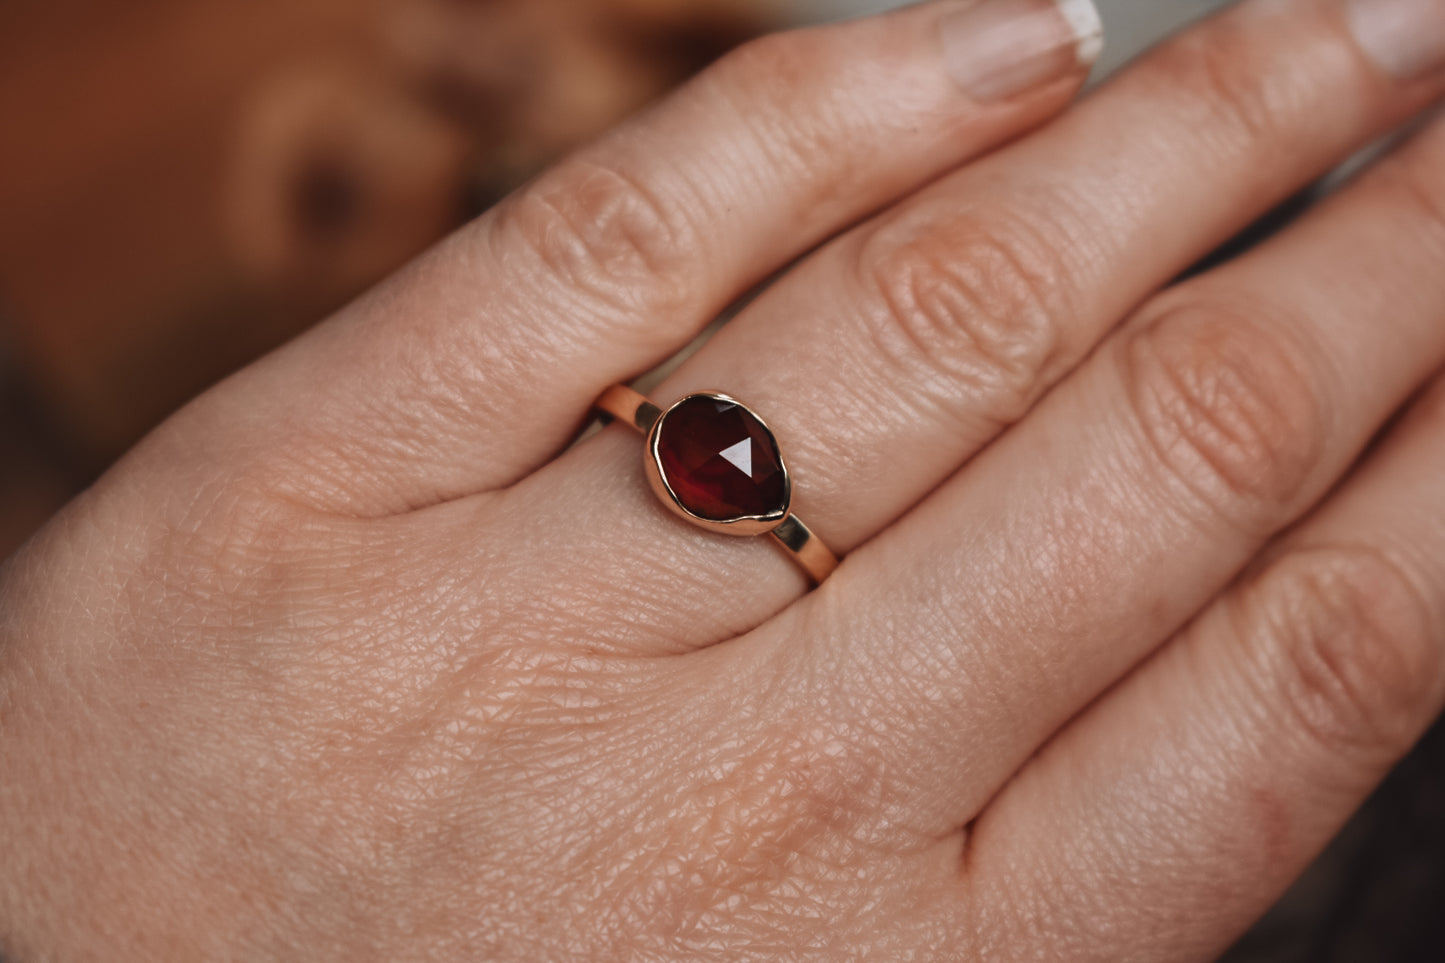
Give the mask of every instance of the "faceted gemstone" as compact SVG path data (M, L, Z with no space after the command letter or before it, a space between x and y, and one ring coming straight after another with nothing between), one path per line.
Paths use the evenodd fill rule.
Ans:
M778 447L768 430L750 411L735 402L708 396L695 396L684 400L666 414L658 429L657 450L663 476L681 504L694 515L714 521L729 521L752 516L767 516L787 509L787 486Z

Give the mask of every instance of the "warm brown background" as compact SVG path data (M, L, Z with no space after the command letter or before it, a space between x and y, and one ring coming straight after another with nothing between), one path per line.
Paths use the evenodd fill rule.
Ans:
M126 0L0 0L0 559L133 441L192 394L309 325L488 204L554 156L656 96L733 44L787 22L896 6L896 0ZM1445 731L1436 731L1289 898L1230 957L1235 961L1445 961ZM1101 0L1112 43L1105 67L1118 63L1162 31L1217 6L1220 0Z
M0 556L5 555L65 497L187 397L310 324L486 205L548 160L657 95L737 41L774 25L779 14L761 0L198 0L3 0L0 7L0 370Z

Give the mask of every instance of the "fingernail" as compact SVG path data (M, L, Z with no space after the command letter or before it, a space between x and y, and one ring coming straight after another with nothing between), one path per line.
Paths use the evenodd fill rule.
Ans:
M1445 66L1445 0L1346 0L1347 20L1358 42L1369 57L1388 73L1402 79L1411 79Z
M990 102L1007 99L1053 80L1085 71L1097 58L1103 46L1102 22L1091 0L980 0L944 18L941 29L948 69L975 101Z

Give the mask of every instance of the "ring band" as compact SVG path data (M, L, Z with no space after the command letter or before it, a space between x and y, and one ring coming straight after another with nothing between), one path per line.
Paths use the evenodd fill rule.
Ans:
M644 465L649 482L663 504L687 521L713 532L750 536L769 534L784 548L815 584L820 584L837 568L838 558L791 510L791 479L773 433L759 416L737 400L717 392L694 393L663 410L632 389L618 384L608 389L595 403L595 408L643 433L646 438Z

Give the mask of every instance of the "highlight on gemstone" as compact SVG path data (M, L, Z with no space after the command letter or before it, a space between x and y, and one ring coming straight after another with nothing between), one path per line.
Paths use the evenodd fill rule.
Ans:
M663 479L679 504L694 516L712 521L731 522L747 518L782 518L788 510L789 486L777 442L765 424L743 405L723 396L701 394L689 396L667 411L657 426L654 450Z

